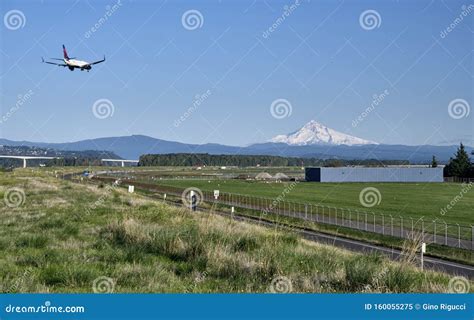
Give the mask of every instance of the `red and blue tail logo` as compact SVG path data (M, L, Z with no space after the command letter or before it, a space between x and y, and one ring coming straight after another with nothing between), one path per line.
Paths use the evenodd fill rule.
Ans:
M66 50L65 46L63 44L63 50L64 58L65 60L69 60L69 57Z

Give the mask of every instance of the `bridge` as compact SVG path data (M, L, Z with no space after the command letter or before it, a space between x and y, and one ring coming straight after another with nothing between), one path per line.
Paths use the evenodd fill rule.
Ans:
M101 162L120 162L122 167L126 166L125 165L125 163L136 163L138 165L139 160L133 160L117 159L101 159Z
M23 160L23 168L26 168L27 166L27 160L40 159L40 160L43 159L47 160L63 158L64 157L55 157L37 156L22 156L4 155L0 155L0 158L19 159Z

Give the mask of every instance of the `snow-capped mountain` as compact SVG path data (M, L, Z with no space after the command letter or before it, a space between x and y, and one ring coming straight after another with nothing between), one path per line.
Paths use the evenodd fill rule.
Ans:
M285 143L289 145L296 145L300 146L307 145L319 145L323 144L340 145L361 145L378 144L378 143L356 137L333 130L313 120L306 124L299 130L287 135L278 135L271 139L270 142L279 143Z

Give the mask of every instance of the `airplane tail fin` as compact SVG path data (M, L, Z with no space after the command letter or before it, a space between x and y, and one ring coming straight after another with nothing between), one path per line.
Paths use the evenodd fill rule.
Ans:
M67 53L65 46L63 44L62 48L63 46L63 50L64 58L65 60L69 60L70 59Z

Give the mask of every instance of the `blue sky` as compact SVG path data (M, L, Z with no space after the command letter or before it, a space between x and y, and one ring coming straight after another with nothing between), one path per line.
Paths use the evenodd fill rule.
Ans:
M363 138L389 144L456 144L461 141L473 146L474 129L473 92L474 8L466 7L463 1L258 1L217 0L199 1L15 1L5 0L0 5L3 21L0 40L1 72L1 108L0 137L15 140L62 142L108 136L143 134L163 139L193 143L215 143L242 145L265 141L276 135L292 132L313 119L331 128ZM94 66L90 73L42 64L41 57L62 57L61 46L64 42L71 56L88 61L99 60L105 53L107 62ZM283 114L271 112L272 102L284 98ZM103 115L92 107L99 99L107 99ZM373 104L374 97L385 93L378 105ZM190 9L190 20L182 19Z

